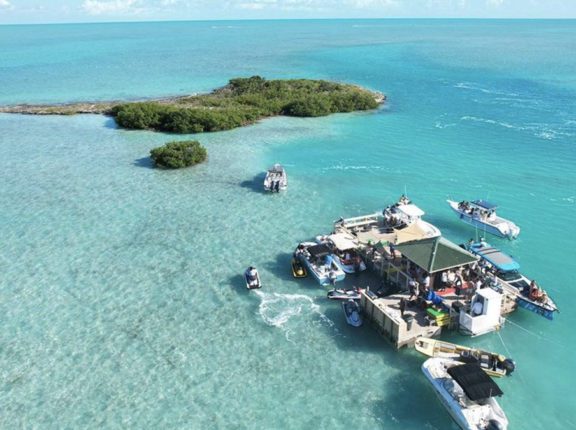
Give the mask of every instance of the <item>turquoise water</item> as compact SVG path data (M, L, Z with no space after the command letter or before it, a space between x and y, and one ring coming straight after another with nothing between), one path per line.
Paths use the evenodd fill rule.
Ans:
M207 91L236 76L315 77L356 83L387 93L390 102L378 111L309 119L274 118L240 130L197 136L209 151L208 163L178 172L152 170L147 153L174 136L116 129L112 120L98 116L50 117L0 115L0 383L0 428L330 428L437 429L456 428L421 374L422 357L412 350L395 351L368 325L356 330L346 325L338 304L326 302L324 291L310 279L295 281L288 265L295 244L330 230L334 219L377 211L406 191L448 238L460 243L475 233L452 216L444 199L487 198L500 202L502 214L518 222L523 232L514 243L490 237L490 242L516 256L528 276L533 277L555 298L562 311L553 323L521 310L512 315L501 332L472 339L451 335L447 339L509 354L519 363L516 374L499 382L505 394L500 401L515 429L576 429L572 392L576 379L573 362L576 299L573 292L576 180L576 57L576 21L376 21L209 22L0 27L0 104L135 98ZM272 196L261 193L262 171L276 161L288 166L289 192ZM259 267L265 288L247 293L240 273L251 263ZM367 275L345 281L350 285L375 281Z

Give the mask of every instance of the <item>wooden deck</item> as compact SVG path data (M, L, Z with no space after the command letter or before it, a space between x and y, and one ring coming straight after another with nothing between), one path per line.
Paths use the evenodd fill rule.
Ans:
M379 298L375 297L371 297L370 293L363 292L361 298L361 305L365 314L371 322L375 325L376 329L398 349L405 346L413 346L416 338L424 336L427 337L438 336L441 332L442 328L436 325L433 325L427 317L426 311L415 306L407 306L404 313L404 317L401 316L400 305L400 301L403 297L407 301L409 294L401 293ZM408 323L409 318L412 318L412 322Z

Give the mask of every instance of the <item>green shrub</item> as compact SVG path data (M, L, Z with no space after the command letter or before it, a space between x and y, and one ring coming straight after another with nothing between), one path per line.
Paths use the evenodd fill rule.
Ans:
M207 150L197 141L175 141L166 143L164 146L153 149L150 152L152 160L155 162L156 166L166 168L175 169L187 167L200 163L206 160L207 156Z
M375 94L355 86L318 80L297 79L293 80L276 80L268 81L258 75L248 78L238 78L230 80L228 85L209 94L179 98L171 105L152 102L124 104L113 107L111 111L119 126L131 129L145 129L186 134L226 130L242 126L266 117L277 115L312 117L328 115L332 113L374 109L378 104L375 100Z

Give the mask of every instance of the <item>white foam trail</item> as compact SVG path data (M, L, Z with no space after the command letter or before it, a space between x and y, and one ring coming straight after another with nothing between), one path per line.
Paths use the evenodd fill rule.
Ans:
M516 97L520 94L515 93L498 90L490 89L486 89L473 83L461 82L454 85L455 88L465 89L474 91L478 91L483 93L501 95L511 97Z
M436 122L435 124L435 128L443 129L445 128L452 127L458 125L455 123L446 123Z
M507 128L521 130L525 129L525 128L508 123L504 122L500 122L495 120L476 117L474 116L464 116L459 119L462 121L469 121L480 122L489 124L498 125Z
M333 165L335 166L331 166L322 168L322 170L376 170L381 170L385 168L382 166L367 166L359 165L361 166L349 165Z
M266 293L261 291L254 292L261 300L259 307L259 314L264 322L270 326L280 328L285 332L287 340L293 342L290 336L294 331L289 324L291 320L312 316L319 318L321 324L332 328L335 324L325 315L320 311L320 307L314 303L313 299L305 295L299 294Z

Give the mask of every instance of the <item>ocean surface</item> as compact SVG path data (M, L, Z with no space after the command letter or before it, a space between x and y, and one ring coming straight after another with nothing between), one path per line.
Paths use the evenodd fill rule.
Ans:
M576 229L576 21L336 20L92 24L0 27L0 104L132 99L210 91L233 77L259 75L269 78L321 78L357 84L386 93L389 103L375 111L311 119L273 118L242 129L195 136L209 149L208 163L181 171L153 170L148 156L150 149L170 140L190 137L118 129L109 117L82 115L61 118L0 114L0 428L387 429L457 429L419 370L424 358L413 350L396 351L368 325L355 329L347 325L340 309L312 279L294 280L289 269L290 256L297 243L331 231L334 219L377 212L406 192L448 239L461 243L476 233L454 217L444 200L489 199L501 204L500 213L521 225L521 236L513 242L487 236L488 241L515 256L528 276L537 280L557 302L561 311L553 323L521 309L512 315L500 332L472 339L453 334L445 339L504 353L517 361L517 372L498 382L505 394L500 401L514 429L576 429L574 356L576 337L575 239ZM277 161L288 167L289 189L282 195L266 195L260 190L264 169ZM248 293L241 272L249 265L258 266L265 288ZM345 285L376 285L375 277L347 277Z

